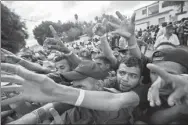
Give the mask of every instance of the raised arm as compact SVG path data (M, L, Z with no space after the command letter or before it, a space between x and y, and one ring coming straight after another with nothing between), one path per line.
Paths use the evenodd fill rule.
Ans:
M55 37L53 38L47 38L44 42L44 43L43 47L46 48L59 51L64 53L64 54L68 56L68 59L72 62L75 67L76 67L80 64L81 60L81 59L76 56L73 52L66 47L57 34L57 33L54 28L50 25L49 27L51 31L53 36Z
M34 73L22 67L15 66L10 64L1 64L2 68L0 69L7 71L7 72L11 72L16 74L20 76L16 77L12 76L2 76L1 78L3 82L15 82L23 84L22 89L23 90L22 94L6 100L3 100L1 104L3 105L15 102L15 101L24 100L28 100L36 102L60 102L70 104L72 105L84 107L97 110L110 111L114 111L118 110L122 108L126 108L131 106L135 106L139 104L139 96L134 92L129 92L117 94L109 93L110 92L92 91L87 91L70 87L62 85L57 84L52 80L46 76L44 75Z
M113 54L113 52L107 40L106 36L103 36L100 38L102 51L106 57L110 60L114 68L115 66L116 68L117 63L118 63L116 58Z
M130 53L136 57L141 58L141 52L139 46L137 44L137 40L135 34L135 15L136 17L135 13L132 15L131 20L129 23L126 18L123 16L122 15L118 10L116 13L116 14L121 21L121 24L119 25L109 22L108 24L115 28L116 30L111 33L116 34L125 38L126 40L127 38L128 43L128 47L130 51Z

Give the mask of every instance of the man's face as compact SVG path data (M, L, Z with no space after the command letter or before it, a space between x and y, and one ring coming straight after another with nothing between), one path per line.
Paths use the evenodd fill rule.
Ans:
M43 63L43 67L47 68L51 70L55 70L55 66L53 62L49 61L44 61Z
M166 33L171 35L174 31L175 30L171 27L167 28L166 29Z
M167 61L163 61L159 62L153 63L159 66L169 73L174 74L182 74L182 69L181 71L182 68L180 64L174 62ZM158 77L158 75L154 72L150 71L150 74L151 82L154 83Z
M78 88L86 90L101 90L101 87L99 81L93 78L89 77L87 78L82 80L76 81L74 81L72 86L76 88Z
M104 71L111 69L110 68L109 64L105 64L103 60L99 59L95 59L96 64L101 68L99 69L102 69Z
M70 71L70 66L67 60L65 59L62 60L55 63L57 71L61 73L68 72Z
M118 70L117 71L117 81L119 85L119 89L124 92L131 90L133 88L139 84L140 77L141 73L140 75L140 69L137 67L128 67L123 63L121 63Z
M99 54L96 52L92 52L91 54L91 58L93 59Z

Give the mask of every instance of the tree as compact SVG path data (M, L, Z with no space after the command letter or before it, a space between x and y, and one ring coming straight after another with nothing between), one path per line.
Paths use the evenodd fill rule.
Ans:
M69 42L72 41L73 41L79 38L79 36L83 35L82 34L81 30L75 27L76 28L71 28L67 33Z
M15 13L10 11L10 9L1 3L1 47L15 54L21 50L24 46L25 48L26 42L25 40L29 37L28 36L27 29L25 25L25 22L23 22L20 20L20 16Z
M99 19L97 15L95 18L96 23L97 22L98 22Z
M78 15L76 13L74 16L76 21L78 21Z
M183 8L185 4L185 1L164 1L162 5L162 7L171 6L176 6L180 8L180 13L183 13Z

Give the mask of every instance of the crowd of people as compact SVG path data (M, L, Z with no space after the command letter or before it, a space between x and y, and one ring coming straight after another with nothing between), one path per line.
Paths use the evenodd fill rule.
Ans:
M121 13L117 11L116 14L118 18L116 24L103 19L102 23L97 23L93 28L93 33L96 35L86 43L82 42L78 44L65 44L58 36L52 26L49 27L54 37L52 38L46 38L43 45L43 49L37 53L29 52L21 52L16 55L2 48L1 49L1 82L5 85L1 85L1 92L2 96L1 107L1 123L4 124L135 124L187 124L188 108L188 57L187 36L187 31L188 21L184 19L178 27L176 32L173 31L176 24L168 23L163 23L161 29L157 26L151 26L144 30L135 31L135 13L129 22ZM151 58L145 55L148 48L153 51ZM110 25L114 30L109 32L105 29ZM144 45L144 51L141 50Z

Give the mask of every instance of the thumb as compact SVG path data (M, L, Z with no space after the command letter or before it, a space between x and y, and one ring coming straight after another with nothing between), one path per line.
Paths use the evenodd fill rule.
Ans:
M59 114L54 108L50 108L49 111L53 117L54 119L54 123L57 124L63 124L63 122Z
M185 93L181 88L177 88L168 98L168 103L171 107L172 106L182 98L185 94Z

